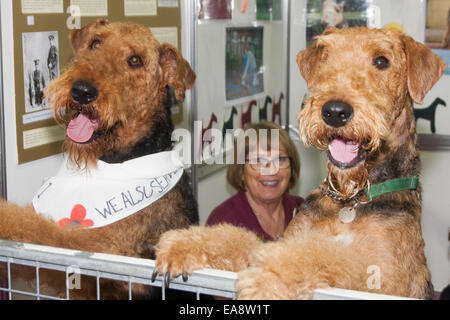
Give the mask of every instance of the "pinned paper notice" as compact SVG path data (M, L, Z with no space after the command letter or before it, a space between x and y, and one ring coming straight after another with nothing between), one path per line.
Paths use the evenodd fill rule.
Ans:
M82 16L108 16L108 1L106 0L71 0L70 4L71 6L75 5L80 7L81 15Z
M145 16L147 15L152 16L157 15L157 5L156 0L125 0L124 3L125 9L124 7L125 16Z
M150 29L154 37L161 43L168 43L177 48L178 48L178 32L177 27L155 27Z
M63 13L63 0L21 0L22 10L22 14L38 14L59 13Z
M66 134L64 129L58 126L50 126L52 127L47 127L30 130L23 132L23 149L28 149L39 146L53 143L54 142L61 141L65 139Z
M161 7L178 7L178 0L158 0L158 6Z
M36 23L35 22L34 16L27 16L27 24L28 26L32 26Z

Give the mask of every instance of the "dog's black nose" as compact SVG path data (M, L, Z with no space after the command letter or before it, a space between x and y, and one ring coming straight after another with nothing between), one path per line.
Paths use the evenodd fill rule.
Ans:
M352 119L353 115L353 109L350 105L342 101L332 100L325 103L322 108L322 119L329 125L337 128L343 126Z
M71 95L73 99L77 102L81 104L88 104L96 100L98 96L98 91L96 87L90 83L86 81L82 80L80 80L73 83L71 91Z

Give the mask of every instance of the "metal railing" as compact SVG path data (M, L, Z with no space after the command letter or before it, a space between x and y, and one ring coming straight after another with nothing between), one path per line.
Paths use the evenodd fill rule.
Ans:
M88 252L0 240L0 271L3 267L4 273L0 273L0 293L6 293L8 299L14 299L18 295L29 298L59 300L68 300L72 297L69 284L74 273L83 276L95 277L97 286L97 299L101 300L100 279L106 279L120 281L128 283L128 299L133 300L132 287L134 283L158 288L161 292L161 298L165 299L166 286L163 277L158 276L153 283L152 276L156 262L152 260ZM176 278L170 282L170 289L194 293L195 299L200 300L201 295L236 299L235 285L237 273L211 269L203 269L192 274L186 282L181 278ZM354 300L402 299L403 298L341 289L331 289L323 290L315 290L314 300L333 300L337 299ZM54 270L65 274L66 284L66 297L53 296L40 292L40 269ZM12 270L16 265L35 268L35 280L32 291L28 288L19 289L13 288L14 280L12 276Z
M13 294L17 294L38 299L45 299L66 300L70 299L69 281L74 272L82 276L96 277L97 287L97 299L101 299L100 284L100 279L109 279L128 283L128 298L132 300L132 284L140 284L153 287L160 287L162 299L165 299L165 280L159 275L153 283L151 277L155 267L154 260L143 259L97 253L92 253L59 248L0 240L0 262L6 270L4 277L4 284L0 284L0 292L8 292L9 299L13 299ZM198 300L201 294L235 299L234 283L236 279L236 273L210 269L205 269L200 272L194 272L185 283L180 277L170 281L170 289L178 290L195 293ZM65 273L66 279L66 298L45 295L40 292L39 269L53 270ZM13 265L32 267L36 269L35 284L35 292L13 289L14 280L11 276Z

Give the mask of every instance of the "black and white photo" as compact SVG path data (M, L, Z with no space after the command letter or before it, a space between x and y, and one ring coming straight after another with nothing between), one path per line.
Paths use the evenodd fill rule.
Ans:
M44 91L49 82L59 76L59 60L58 37L58 31L51 32L35 32L22 34L23 54L24 79L25 97L25 109L26 113L37 111L47 108L44 96Z

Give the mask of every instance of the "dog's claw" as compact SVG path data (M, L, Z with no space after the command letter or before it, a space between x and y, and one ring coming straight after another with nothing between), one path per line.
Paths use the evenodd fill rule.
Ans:
M151 277L151 282L154 283L158 274L157 270L155 268L154 270Z
M164 276L165 287L168 288L169 288L170 282L170 272L166 272Z
M166 272L164 275L164 283L167 289L169 287L170 283L170 278L171 274L170 272ZM158 275L158 273L156 269L154 269L154 270L151 277L151 282L154 283ZM181 275L184 282L187 282L188 280L188 276L187 274L183 274Z

